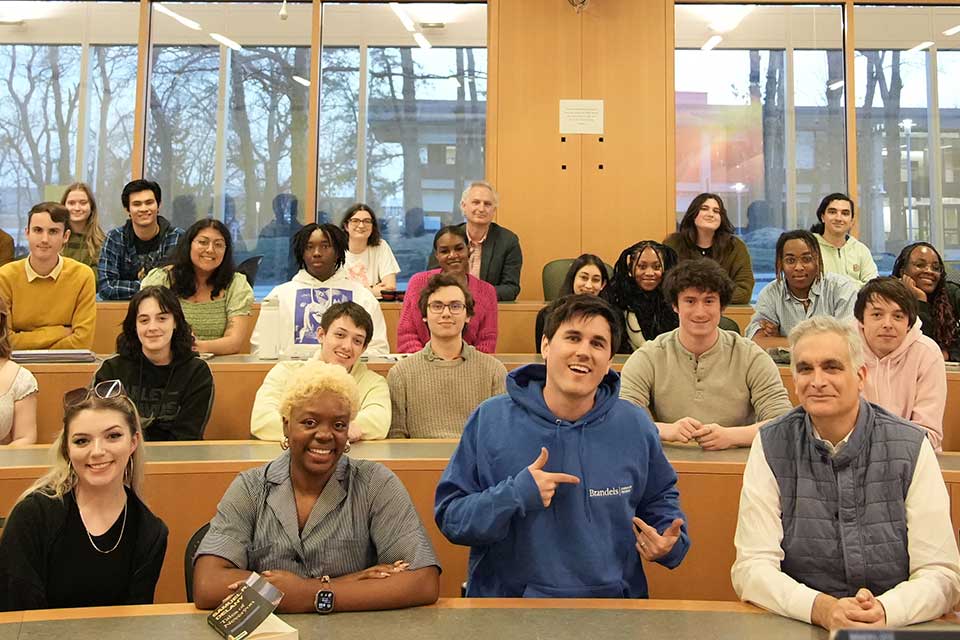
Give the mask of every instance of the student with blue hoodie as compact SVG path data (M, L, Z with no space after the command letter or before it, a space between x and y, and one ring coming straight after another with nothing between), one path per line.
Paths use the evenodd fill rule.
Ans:
M596 296L574 295L555 300L548 312L541 347L546 364L531 364L512 371L507 378L507 393L484 401L469 418L459 444L436 489L435 523L452 543L471 546L467 597L648 597L648 590L641 559L674 569L686 555L690 544L680 507L676 473L664 455L656 428L643 410L619 398L619 375L608 367L620 341L621 321L615 310Z

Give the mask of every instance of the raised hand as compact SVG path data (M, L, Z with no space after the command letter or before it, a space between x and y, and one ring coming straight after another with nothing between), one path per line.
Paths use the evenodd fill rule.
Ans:
M559 485L564 483L575 484L579 484L581 480L577 477L566 473L550 472L543 471L548 459L548 451L545 447L541 447L541 451L538 457L528 468L539 490L542 502L544 507L549 507Z
M661 535L657 530L646 523L640 517L632 517L633 528L636 539L636 548L641 557L647 561L654 561L670 552L681 534L681 528L684 523L682 519L674 519L670 526Z

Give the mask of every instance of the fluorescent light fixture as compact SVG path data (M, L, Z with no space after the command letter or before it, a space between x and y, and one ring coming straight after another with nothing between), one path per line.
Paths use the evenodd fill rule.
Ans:
M416 29L415 24L406 12L400 5L399 3L393 2L389 3L390 7L406 29L408 31L413 33Z
M310 81L298 75L293 75L292 78L294 81L300 84L305 87L309 87L312 83Z
M426 50L432 47L431 43L428 41L424 35L418 32L413 33L414 39L421 48Z
M950 28L942 32L944 36L952 36L958 33L960 33L960 25L956 25L956 26Z
M914 125L915 124L913 120L909 118L905 119L899 123L902 127L908 130L910 130Z
M845 83L844 80L838 80L828 85L828 89L834 91L832 90L837 90L843 87Z
M201 30L201 25L198 23L182 16L176 12L169 9L162 4L156 2L153 6L155 10L175 20L184 26L193 30Z
M912 53L921 51L933 45L933 41L924 41L907 50L906 53Z
M713 49L722 41L722 37L719 35L712 35L701 47L701 51L709 51Z
M223 45L235 51L239 51L242 50L242 46L233 40L227 37L217 33L211 32L210 37L218 42Z

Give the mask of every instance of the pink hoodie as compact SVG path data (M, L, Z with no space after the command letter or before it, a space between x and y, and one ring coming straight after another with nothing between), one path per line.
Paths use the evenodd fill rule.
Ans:
M863 394L864 398L925 429L933 447L938 452L942 451L943 425L947 390L945 365L941 350L933 340L922 334L919 317L913 327L909 330L900 346L884 358L877 358L868 345L860 322L856 323L864 348L865 361L868 369Z

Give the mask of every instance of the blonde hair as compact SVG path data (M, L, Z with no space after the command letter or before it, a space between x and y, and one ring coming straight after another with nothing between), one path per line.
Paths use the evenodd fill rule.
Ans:
M84 229L84 243L89 254L93 257L98 257L106 235L100 225L96 200L89 186L83 182L76 182L69 185L64 192L60 204L65 205L69 194L73 191L82 191L87 195L90 206L90 214L87 219Z
M289 420L294 407L317 395L325 393L332 393L344 399L350 406L350 416L353 421L359 410L360 401L358 387L355 380L342 366L318 361L311 360L302 366L294 375L287 385L286 389L280 401L279 410L284 419Z
M77 476L69 457L69 426L77 415L84 410L112 410L121 413L125 418L131 437L138 439L138 445L131 455L124 473L123 482L142 500L142 492L145 458L143 437L138 412L133 402L125 396L103 399L91 393L87 399L65 408L63 421L64 425L50 449L52 461L50 470L31 485L17 500L19 502L36 491L49 498L61 499L77 486Z
M788 339L791 352L793 352L797 343L803 338L812 335L828 333L832 333L844 339L847 344L849 359L854 369L859 370L865 363L863 347L860 336L856 328L850 323L841 321L831 316L814 316L799 323L790 331ZM792 374L796 375L796 359L792 353L790 366Z

